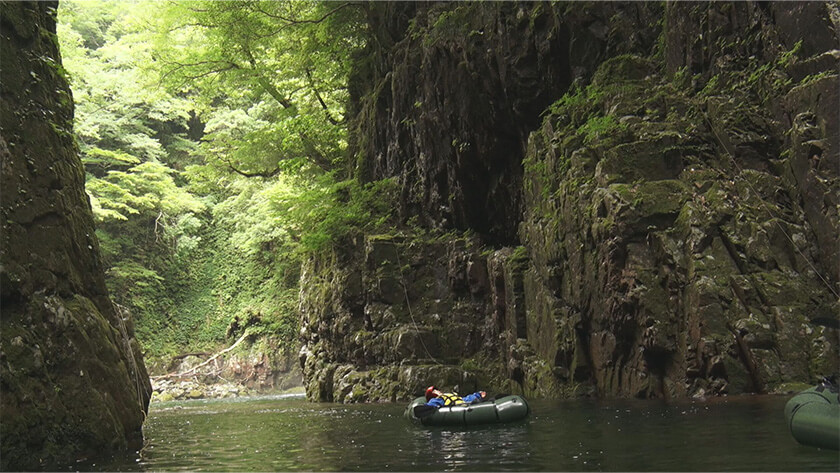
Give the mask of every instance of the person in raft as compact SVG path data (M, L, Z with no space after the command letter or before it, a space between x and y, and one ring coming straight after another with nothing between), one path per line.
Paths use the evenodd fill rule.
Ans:
M454 393L445 393L439 390L434 386L429 386L424 393L427 401L426 405L437 407L451 406L471 404L480 402L486 398L486 391L479 391L462 397Z

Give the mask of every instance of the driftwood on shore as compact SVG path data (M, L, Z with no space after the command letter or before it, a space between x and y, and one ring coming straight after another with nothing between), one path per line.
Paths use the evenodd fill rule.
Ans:
M154 380L159 379L179 378L188 377L196 374L197 370L207 365L226 353L232 350L242 342L247 337L248 333L246 332L229 347L220 351L203 362L183 372L176 372L164 374L165 375L152 376L149 378ZM190 354L179 355L181 359L191 355ZM172 359L180 359L177 356Z

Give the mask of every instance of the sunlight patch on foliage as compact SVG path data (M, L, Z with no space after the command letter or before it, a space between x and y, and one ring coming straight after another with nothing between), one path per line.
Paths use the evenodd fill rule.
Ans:
M86 187L95 216L108 286L114 300L132 310L147 357L158 359L182 350L220 345L244 322L253 333L280 334L293 344L297 333L297 286L301 259L309 252L337 242L354 231L386 221L392 208L384 198L393 194L394 183L378 183L365 186L344 179L347 138L345 111L349 57L362 46L359 5L324 2L167 2L69 1L60 2L58 35L75 102L75 131L86 173Z

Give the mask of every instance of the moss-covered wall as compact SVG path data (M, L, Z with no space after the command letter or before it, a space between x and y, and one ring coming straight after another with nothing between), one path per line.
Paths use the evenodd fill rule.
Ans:
M364 180L398 177L402 190L399 210L404 219L415 218L421 225L432 228L474 230L493 243L513 244L517 240L516 227L521 215L522 158L528 134L539 124L541 111L562 95L571 83L585 77L611 53L652 49L657 32L646 23L656 23L661 5L653 3L553 4L545 2L483 2L427 3L399 2L366 6L373 37L355 70L350 89L354 94L355 128L352 138L357 157L355 172ZM640 21L646 28L631 28Z
M830 264L819 263L820 246L790 177L794 154L773 131L767 112L750 100L746 83L735 87L745 92L702 87L702 93L686 90L685 84L658 72L649 60L636 56L620 56L603 63L589 87L557 103L532 139L525 161L525 217L520 232L531 256L533 281L528 294L529 322L573 322L582 335L572 330L549 342L534 336L534 343L550 348L542 356L550 361L556 352L566 354L556 361L563 366L577 349L579 358L589 359L590 373L598 391L604 395L670 397L709 393L766 392L792 381L809 382L838 369L836 331L809 322L814 316L838 311L831 287L819 277L830 275ZM821 181L837 189L836 175Z
M840 273L838 76L840 12L836 2L478 3L368 4L372 39L352 81L356 170L362 180L397 177L403 189L398 207L405 222L427 228L475 232L473 253L449 252L440 265L433 249L443 243L455 244L462 236L388 245L403 265L414 256L445 270L394 282L392 265L360 265L371 253L368 241L311 261L303 285L305 377L315 398L364 399L376 389L350 375L376 365L378 385L391 386L385 399L406 396L423 383L458 383L443 372L417 370L422 346L446 346L447 337L433 330L438 300L451 300L444 309L456 319L475 310L471 327L482 327L485 344L460 353L443 351L425 365L465 368L479 361L489 368L484 387L547 397L592 394L603 396L672 397L785 390L793 383L811 383L838 370L838 331L811 320L819 316L837 320ZM388 334L413 332L419 348L405 348L396 337L365 327L365 320L388 320ZM461 293L450 270L469 267L469 282ZM417 296L409 322L399 285ZM354 340L386 348L360 358ZM449 299L420 289L421 284L448 288ZM339 386L355 386L347 398Z
M496 342L508 322L486 318L488 296L495 292L486 276L488 256L473 237L451 234L402 233L397 235L377 235L359 236L337 250L314 257L305 264L301 282L302 342L301 360L308 397L313 400L342 402L375 400L394 401L407 399L422 391L430 381L472 391L494 379L503 384L506 374Z
M133 446L137 448L142 440L141 427L148 406L150 385L130 319L116 312L105 289L90 205L84 190L84 174L72 133L73 102L61 64L55 33L56 2L3 2L0 39L2 78L0 85L0 153L1 165L2 269L0 273L0 382L0 410L0 464L3 470L36 469L71 464L81 458L93 458Z

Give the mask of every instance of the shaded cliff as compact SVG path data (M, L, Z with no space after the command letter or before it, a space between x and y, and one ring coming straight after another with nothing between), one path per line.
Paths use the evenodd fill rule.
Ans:
M591 75L595 67L609 55L633 51L650 52L657 37L658 5L645 3L559 6L507 2L443 4L407 2L368 6L368 16L373 36L351 79L351 92L357 94L355 133L351 136L357 155L357 174L366 180L398 176L401 184L400 212L405 219L415 216L421 225L428 228L474 230L491 243L511 244L518 240L516 228L521 218L522 158L529 134L541 123L540 114L574 82Z
M525 217L520 231L533 263L526 275L526 297L531 301L528 319L556 334L556 339L535 348L541 357L586 373L602 393L629 396L682 396L701 393L765 392L791 381L808 382L838 369L837 332L810 323L811 317L837 314L838 173L838 91L836 38L826 4L774 4L769 7L744 4L671 4L666 12L665 64L637 56L619 56L602 64L587 87L571 93L555 105L531 140L525 163ZM799 18L803 23L797 27L775 18ZM813 77L799 71L812 66Z
M364 180L396 177L402 189L397 207L406 226L390 236L367 236L308 263L302 282L302 363L310 399L406 399L427 383L516 390L538 397L593 393L603 396L664 397L785 390L792 383L809 383L838 369L838 331L810 320L837 317L840 274L838 205L840 160L838 112L838 9L836 3L633 3L372 4L367 7L372 39L350 86L354 96L356 172ZM468 231L467 237L439 232Z
M130 318L115 311L106 291L89 201L84 190L84 174L72 132L73 102L61 64L55 33L55 2L3 2L2 7L2 61L0 157L2 161L2 247L0 349L2 428L2 470L27 469L69 464L81 458L103 456L130 446L137 447L142 440L141 426L147 410L150 386Z

